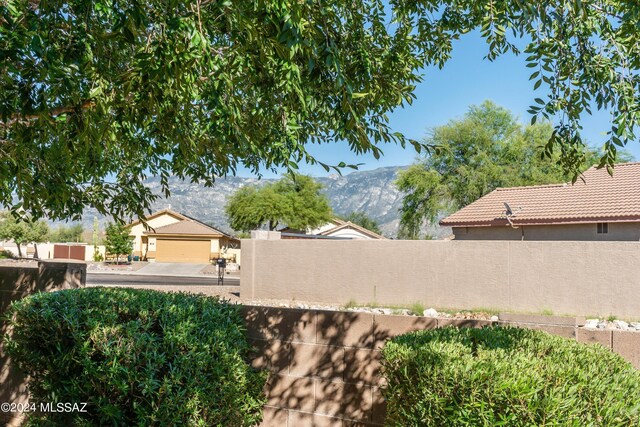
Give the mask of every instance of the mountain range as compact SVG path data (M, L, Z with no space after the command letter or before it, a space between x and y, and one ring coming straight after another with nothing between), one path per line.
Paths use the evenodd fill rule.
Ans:
M398 230L400 209L403 197L394 184L398 171L405 169L404 165L395 167L386 167L365 171L355 171L343 176L335 174L315 179L323 185L323 192L327 197L335 214L345 216L352 212L363 212L378 223L384 235L388 237L395 237ZM171 177L169 181L171 196L167 199L158 199L153 205L153 211L169 208L228 232L232 232L224 212L224 207L229 196L243 186L252 185L262 185L276 180L232 176L218 179L213 187L208 188L199 184L183 181L176 177ZM108 219L101 216L93 209L86 209L82 221L85 229L91 229L94 215L99 218L102 228ZM154 177L146 180L145 184L155 193L161 194L160 179ZM61 223L52 223L54 227Z

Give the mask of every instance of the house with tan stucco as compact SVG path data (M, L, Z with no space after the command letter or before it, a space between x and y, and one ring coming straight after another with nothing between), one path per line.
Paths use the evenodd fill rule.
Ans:
M152 262L208 263L217 258L225 258L231 262L240 263L240 241L232 236L206 224L170 209L165 209L154 213L145 218L147 227L140 219L128 225L131 231L129 235L133 242L133 255Z
M589 168L574 184L570 183L504 188L498 188L442 220L439 225L451 227L456 240L566 240L589 241L640 241L640 163L616 164L611 177L606 169Z

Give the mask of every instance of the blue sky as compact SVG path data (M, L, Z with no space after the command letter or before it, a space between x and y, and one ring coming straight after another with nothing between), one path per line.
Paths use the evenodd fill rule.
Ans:
M530 122L530 116L526 111L533 102L535 97L542 97L546 94L543 86L536 91L533 90L533 82L529 81L530 69L525 67L524 56L505 55L492 62L483 59L487 52L487 46L475 31L455 42L452 58L443 69L432 68L424 70L424 81L418 85L415 93L417 97L413 104L397 110L390 117L390 124L393 130L415 139L421 139L431 128L444 124L450 120L462 117L470 105L478 104L488 99L510 110L525 123ZM357 156L349 151L347 144L338 143L310 146L309 151L321 161L333 164L343 161L350 163L363 163L359 170L367 170L387 166L408 165L416 159L416 153L412 147L403 148L392 144L381 145L384 155L378 161L371 156ZM604 134L609 128L609 113L594 111L594 115L583 120L583 135L590 145L601 147L605 139ZM301 172L317 176L326 176L324 169L318 166L301 165ZM640 144L633 142L626 147L636 159L640 159ZM251 175L248 171L240 170L238 175L243 176ZM265 173L265 177L275 176L270 173Z

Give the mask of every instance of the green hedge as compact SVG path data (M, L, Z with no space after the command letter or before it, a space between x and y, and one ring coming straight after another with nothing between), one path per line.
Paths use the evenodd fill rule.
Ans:
M480 329L447 327L433 330L416 332L397 337L387 342L382 351L383 373L388 385L383 392L387 402L387 424L394 426L634 426L640 426L640 373L618 355L598 345L588 345L533 330L497 327Z
M50 413L29 417L30 425L84 426L89 425L133 426L249 426L259 422L262 417L264 374L253 371L245 360L249 348L239 307L214 298L181 293L166 293L148 290L104 288L88 288L33 295L12 304L9 314L13 328L12 338L6 341L8 351L14 362L31 377L29 387L32 402L88 403L86 413Z

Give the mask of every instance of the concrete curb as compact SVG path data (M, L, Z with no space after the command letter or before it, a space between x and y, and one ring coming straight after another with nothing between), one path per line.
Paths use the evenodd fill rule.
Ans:
M217 280L217 276L213 274L186 275L180 274L157 274L139 273L135 271L112 271L92 270L87 272L88 275L97 274L111 274L115 275L138 276L163 277L172 277L195 278L210 278L213 280ZM225 275L225 280L237 278L239 281L240 277L239 276L231 275Z

